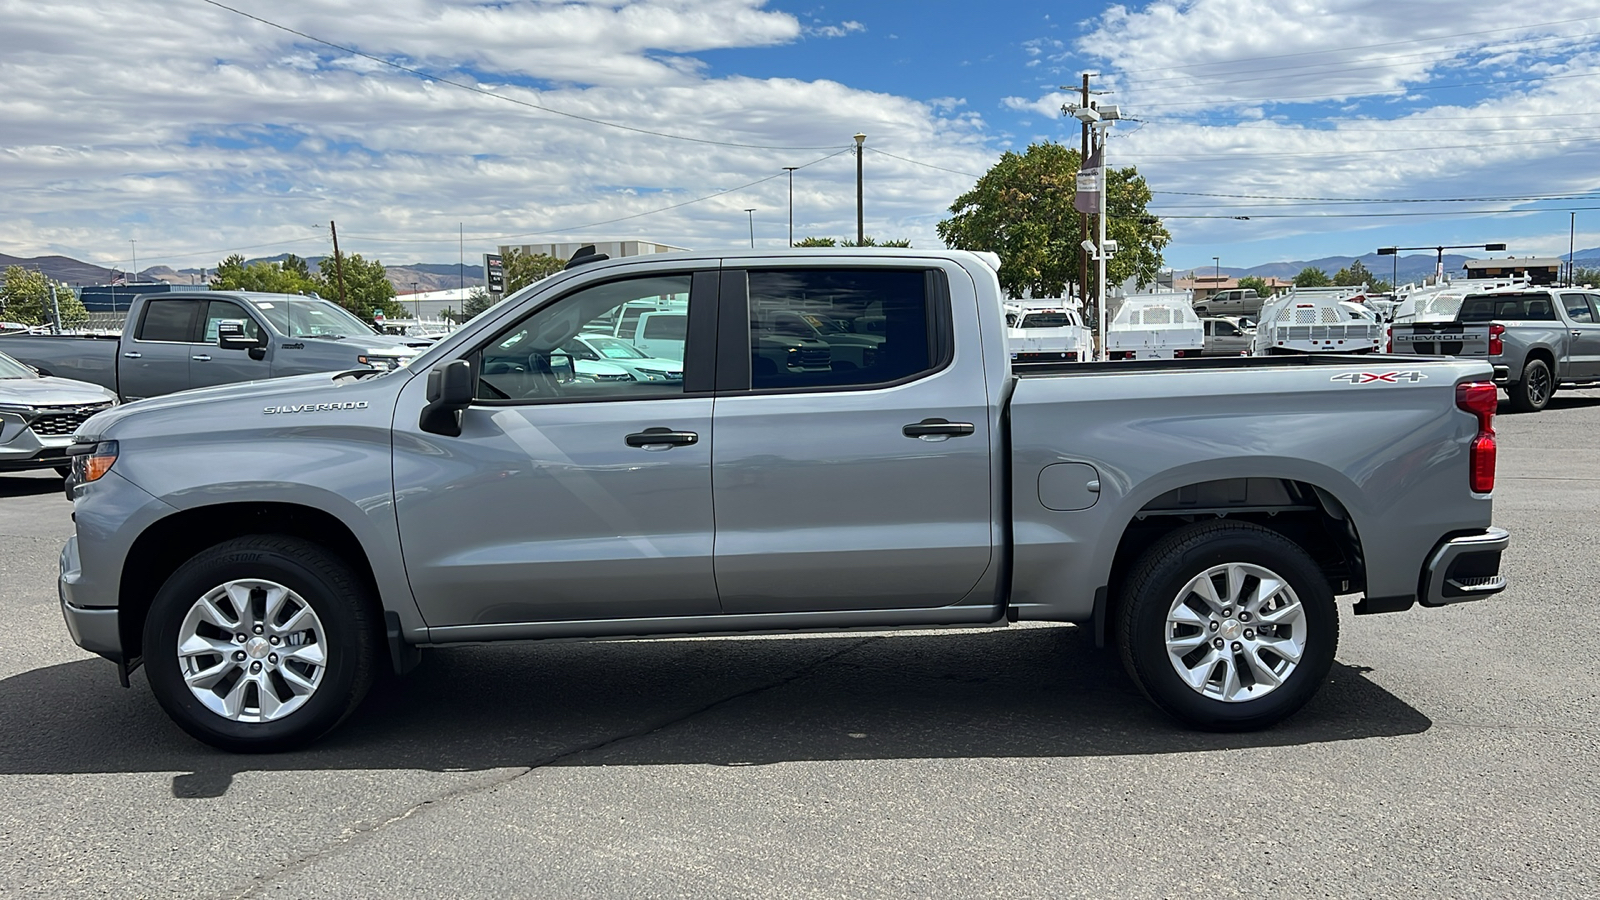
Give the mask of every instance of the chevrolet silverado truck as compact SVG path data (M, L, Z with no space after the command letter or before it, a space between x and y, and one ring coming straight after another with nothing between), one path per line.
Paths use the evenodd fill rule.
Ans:
M1509 286L1456 296L1441 294L1405 321L1398 321L1390 327L1391 348L1398 353L1453 356L1486 360L1492 365L1494 382L1504 388L1515 411L1536 412L1545 409L1558 386L1600 382L1600 294L1576 288Z
M428 345L428 341L382 334L336 304L316 297L263 293L199 291L136 296L121 335L0 335L0 351L46 374L98 384L131 401L199 387L358 367L386 369L402 365Z
M1338 646L1337 596L1359 597L1355 613L1385 613L1483 599L1506 587L1499 565L1509 534L1492 526L1495 390L1485 361L1318 354L1011 367L994 257L961 252L864 249L827 253L664 254L615 260L584 256L476 318L403 368L311 375L206 389L126 405L94 416L75 435L68 490L76 528L60 555L59 600L73 641L113 662L124 686L141 663L155 698L195 738L234 751L274 751L314 741L352 712L379 669L409 670L424 648L468 642L1069 622L1116 646L1135 683L1180 722L1204 729L1260 729L1296 712L1324 682ZM560 347L629 303L687 296L682 381L583 381ZM760 366L760 324L749 312L784 305L882 324L871 365L800 369Z

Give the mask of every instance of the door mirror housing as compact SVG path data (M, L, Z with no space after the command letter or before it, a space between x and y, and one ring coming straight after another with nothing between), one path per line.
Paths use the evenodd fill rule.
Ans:
M474 382L472 366L468 360L456 360L435 366L428 374L426 397L428 402L421 412L419 428L426 432L455 437L461 434L461 413L470 406L474 393Z
M266 357L265 340L251 337L245 332L245 323L237 321L225 321L218 323L217 347L226 350L246 350L251 358L259 361Z

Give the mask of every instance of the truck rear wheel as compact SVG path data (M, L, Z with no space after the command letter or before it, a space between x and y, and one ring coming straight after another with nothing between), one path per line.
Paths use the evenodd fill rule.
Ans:
M1513 409L1519 412L1541 412L1548 404L1555 390L1555 381L1549 366L1541 359L1534 358L1527 361L1518 382L1508 385L1507 391Z
M145 667L155 696L169 716L190 735L213 746L236 752L275 752L304 746L332 729L357 706L371 684L380 643L375 608L362 583L345 563L308 541L288 536L252 536L226 541L201 552L178 569L161 588L151 606L144 628Z
M1318 691L1332 664L1338 639L1338 614L1330 584L1306 551L1274 531L1253 524L1220 521L1193 525L1174 532L1152 546L1135 565L1124 587L1118 622L1118 636L1124 664L1131 677L1157 706L1188 725L1207 730L1240 731L1268 727L1300 709Z

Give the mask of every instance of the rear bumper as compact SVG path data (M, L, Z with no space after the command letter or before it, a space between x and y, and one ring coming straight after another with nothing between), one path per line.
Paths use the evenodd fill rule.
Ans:
M1510 371L1508 366L1502 365L1495 365L1493 368L1493 380L1498 385L1505 385L1509 383L1509 377Z
M1422 572L1419 599L1424 606L1434 607L1487 598L1504 590L1509 582L1500 572L1501 555L1509 543L1509 533L1502 528L1490 527L1482 533L1455 537L1443 541L1430 556Z

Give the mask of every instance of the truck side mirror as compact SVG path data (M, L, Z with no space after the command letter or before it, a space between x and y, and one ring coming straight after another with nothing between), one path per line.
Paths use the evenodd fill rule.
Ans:
M474 393L472 365L468 360L456 360L433 367L427 377L427 405L423 408L419 420L420 430L445 436L458 437L461 433L461 413L470 406Z
M218 324L217 346L221 349L230 350L247 350L252 359L260 360L265 357L265 349L261 340L247 336L244 323L235 321L225 321Z

